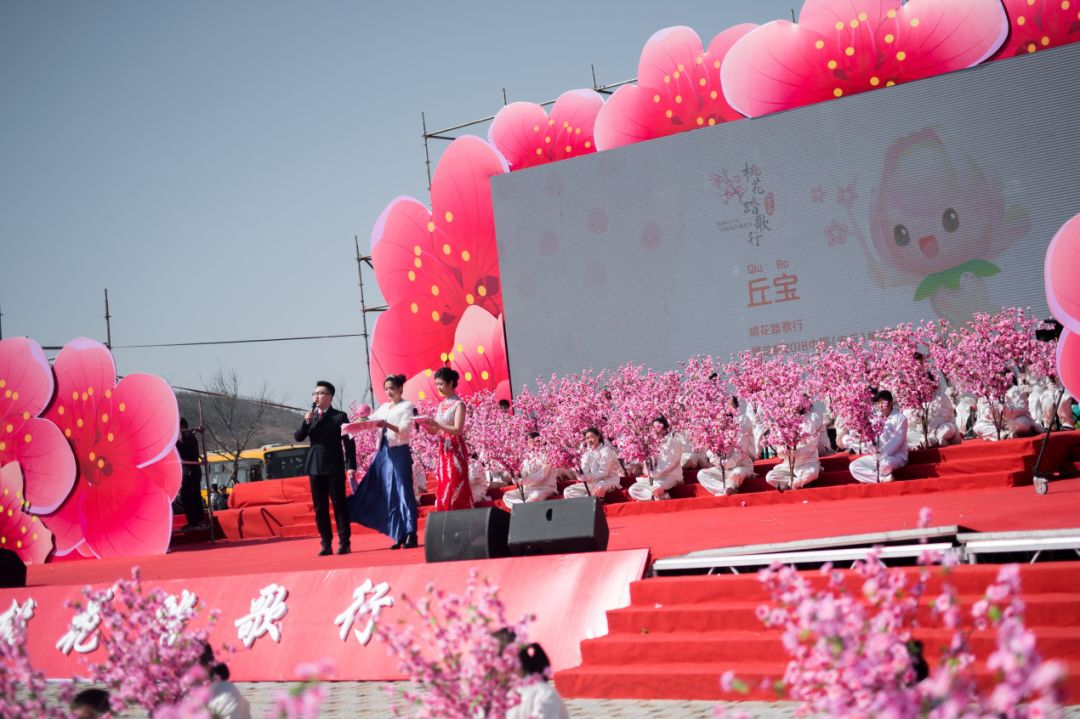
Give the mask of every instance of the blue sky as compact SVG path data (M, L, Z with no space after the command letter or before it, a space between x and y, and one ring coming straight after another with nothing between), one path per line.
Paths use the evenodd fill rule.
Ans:
M388 201L403 193L429 202L419 117L424 110L431 130L494 114L507 98L540 102L591 83L590 63L602 85L634 77L644 41L659 28L687 24L707 40L732 24L790 18L792 2L714 0L710 2L384 3L338 2L74 2L7 0L0 4L0 237L3 249L0 303L4 337L25 335L49 346L80 335L105 340L102 290L109 288L118 370L159 374L177 386L201 387L220 367L240 373L245 391L254 392L265 382L277 400L305 405L314 379L325 378L343 385L344 400L357 399L367 390L367 370L361 338L288 343L154 349L118 349L124 345L360 332L361 318L353 235L366 253L372 224ZM381 302L369 270L364 274L369 305ZM434 142L433 162L445 145Z

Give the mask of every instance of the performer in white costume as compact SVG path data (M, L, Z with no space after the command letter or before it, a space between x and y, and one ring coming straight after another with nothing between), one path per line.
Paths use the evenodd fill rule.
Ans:
M469 476L469 481L474 504L488 499L487 495L489 484L489 474L475 453L470 459L468 468Z
M961 442L962 436L956 422L956 407L940 387L926 407L928 414L928 427L924 434L922 424L922 413L921 409L905 408L903 412L908 420L908 444L910 449L919 449L927 447L942 447Z
M557 472L539 452L540 436L538 432L531 432L528 437L530 451L522 465L520 486L503 494L503 500L512 510L512 505L521 503L542 501L557 494Z
M799 413L803 415L801 442L795 449L793 457L794 463L794 473L789 465L789 453L787 447L777 445L776 449L781 462L766 474L766 482L777 489L798 489L817 479L821 471L821 466L818 453L818 443L822 418L816 413L800 408Z
M708 466L709 460L707 456L707 452L694 447L688 431L680 431L675 433L678 439L684 446L684 451L681 457L681 464L684 469L698 469Z
M1027 398L1020 387L1015 384L1007 391L1003 406L995 407L996 413L1000 416L1002 424L1000 439L1028 436L1035 432L1035 424L1028 410ZM976 435L980 438L993 441L999 439L997 427L990 403L981 396L977 402L977 420L973 428Z
M745 480L754 476L753 456L755 443L753 425L746 413L739 413L733 418L738 422L740 430L740 439L737 447L725 457L719 457L711 450L706 451L711 467L700 470L697 475L698 482L713 495L730 495L736 493ZM731 397L732 412L738 412L739 406L737 397Z
M875 408L882 416L886 417L885 424L877 440L874 453L854 460L849 466L849 470L855 479L863 483L892 482L894 472L908 463L908 418L895 406L892 394L886 390L881 390L874 397Z
M590 427L583 432L586 446L581 458L580 471L577 477L578 481L566 487L562 495L568 499L587 496L589 495L601 498L611 490L619 488L623 470L613 447L604 442L602 434L598 429Z
M636 500L669 499L668 491L677 484L683 483L683 475L681 458L685 448L677 434L671 431L669 422L665 417L659 416L653 422L653 431L662 439L656 455L652 460L653 468L648 473L647 481L638 480L627 492Z

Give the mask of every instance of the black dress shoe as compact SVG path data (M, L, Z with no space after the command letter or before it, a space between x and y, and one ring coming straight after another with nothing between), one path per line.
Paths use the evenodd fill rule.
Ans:
M405 540L399 540L392 545L388 549L395 550L402 548L405 544Z
M340 545L336 553L339 555L346 555L350 553L351 549L349 545Z
M416 548L418 545L418 539L417 534L414 532L408 534L403 544L404 548Z
M320 550L316 556L328 556L332 554L332 549L327 546L323 546Z

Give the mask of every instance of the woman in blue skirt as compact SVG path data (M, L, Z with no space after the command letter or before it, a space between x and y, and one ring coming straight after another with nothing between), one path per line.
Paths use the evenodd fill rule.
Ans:
M390 375L385 379L384 388L389 400L381 405L369 418L363 428L378 432L377 452L354 494L348 500L350 520L380 532L395 540L390 549L417 547L417 524L418 508L413 489L412 458L409 443L415 412L412 403L402 399L405 375Z

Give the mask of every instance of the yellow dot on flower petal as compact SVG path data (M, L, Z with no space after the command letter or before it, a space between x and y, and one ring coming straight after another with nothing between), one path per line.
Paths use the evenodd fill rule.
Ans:
M704 124L704 118L699 116L696 120L696 124L699 126L703 126Z
M6 425L6 432L10 433L13 432L14 428L14 424L10 424Z
M885 35L883 39L887 43L891 43L895 40L895 36L890 33Z
M675 71L672 76L673 76L674 79L678 79L680 77L680 73L679 71Z
M419 245L415 245L413 249L414 254L418 257L422 254L422 250ZM429 231L433 231L433 223L428 222Z
M658 94L654 94L653 99L654 103L659 103L661 100L661 96Z
M431 316L433 321L437 322L439 321L441 316L439 312L437 311L432 311Z
M546 136L544 140L546 144L550 144L552 140L553 139L549 136Z
M455 354L452 352L447 354L447 360L451 362L455 360Z
M815 43L815 48L819 50L823 49L825 44L824 41L819 39Z
M22 413L22 417L24 421L29 419L30 418L30 414L27 410Z
M16 543L16 547L18 548L22 548L23 544L22 540L17 540Z
M467 304L470 305L474 304L475 300L475 298L473 294L469 293L467 293L465 297Z
M585 141L584 146L587 149L591 148L592 144L591 141L587 141L589 140Z
M477 292L481 297L485 297L487 294L487 290L485 286L481 284L482 285L478 285Z
M1018 26L1023 26L1026 22L1026 17L1022 15L1018 17L1016 21Z
M564 149L564 151L568 153L572 152L572 146L568 145L566 145Z
M445 221L448 223L452 223L454 219L454 215L453 215L452 211L446 211L444 215Z
M844 29L844 23L841 21L837 21L835 25L835 29L839 31Z
M677 67L677 69L679 72L683 72L685 71L685 67L684 65L680 63Z
M875 87L879 85L880 81L878 77L874 76L869 79L869 80L870 85Z
M866 12L863 12L859 13L858 18L860 21L865 22L868 20L868 16Z
M15 400L19 400L19 395L18 391L12 391L10 397L11 395L11 399Z
M833 70L837 69L838 63L834 60L830 60L827 64L828 69Z
M471 259L471 255L469 251L464 249L461 253L461 257L463 261L467 262Z
M1027 52L1031 53L1035 52L1037 50L1037 46L1033 43L1029 43L1027 47Z
M0 388L2 388L6 387L6 380L4 379L0 379Z
M123 413L126 409L125 403L121 402L118 406L118 410Z
M896 17L897 13L895 9L891 9L886 12L888 18L892 19Z
M66 428L65 427L64 432L65 437L69 438L73 435L70 428Z
M37 541L38 539L38 535L37 533L33 533L32 536L33 541Z
M896 53L896 58L898 61L902 61L906 59L906 52L902 51L898 51L900 52Z
M111 398L112 394L112 390L111 389L107 389L105 392L105 397L107 398Z
M855 53L855 48L851 46L850 46L845 49L845 54L849 57L853 56Z
M552 126L554 125L554 121L553 119L549 119L547 124L549 125L547 126Z
M432 285L431 288L431 292L433 296L438 296L439 294L439 287L436 285Z
M424 370L425 374L425 376L430 377L433 375L432 369L428 368Z
M535 151L535 154L538 155L538 156L543 154L542 148L538 147L537 147Z
M535 124L533 127L533 131L535 132L539 132L540 130L540 126L539 124Z
M2 451L6 450L6 442L0 441L0 451ZM7 489L5 489L3 493L7 494Z
M481 345L477 345L477 346L476 350L477 354L483 355L485 351L484 347L481 343Z
M5 537L0 537L0 545L5 544L6 544L7 540L7 538Z
M20 528L20 532L23 534L25 534L27 533L27 529L25 526L21 526Z
M418 392L418 397L421 401L422 400L426 399L426 393L423 389Z
M849 26L854 29L858 27L860 23L858 19L856 18L854 19L853 19L849 22Z
M63 416L64 415L66 410L63 406L58 406L57 410L59 415Z
M94 392L94 390L92 386L91 386L87 388L87 393L89 396L93 396Z
M414 266L418 269L422 267L422 262L421 258L417 257L418 258L414 258Z
M84 422L82 418L78 418L76 421L76 425L78 428L82 428L84 426Z
M891 87L895 85L896 84L894 81L890 80L886 82L885 86L887 87Z
M410 306L410 309L413 314L418 313L419 308L417 303L413 302Z
M450 243L444 243L442 247L442 250L445 255L449 255L451 252L451 248L449 244Z
M1040 41L1041 43L1044 47L1049 45L1050 43L1050 38L1047 36L1043 36Z
M562 124L563 129L568 129L570 126L568 121L564 121L563 126Z
M918 27L920 22L918 18L912 18L910 21L910 26L914 28L914 27Z
M1064 10L1068 10L1070 6L1070 4L1069 0L1062 0L1061 5L1061 9Z
M103 423L107 423L109 419L109 415L106 413L102 413L101 418Z
M671 80L671 78L669 75L665 75L663 81L666 84L670 84Z
M1034 6L1036 2L1036 0L1027 0L1027 4L1030 6Z
M665 117L669 119L673 117L673 111L669 109L665 113Z
M720 69L721 65L721 63L718 59L713 62L714 69Z
M840 88L835 88L833 91L833 95L838 98L842 96L844 91Z
M703 64L704 59L702 55L700 55L696 57L695 62L697 64Z
M703 87L707 84L707 79L705 78L700 78L699 81L699 85Z
M714 90L713 89L710 93L710 99L715 101L718 97L718 91Z
M85 392L83 392L81 396L82 400L85 401L88 399L88 394Z
M74 400L78 400L79 396L79 394L77 391L73 391L72 394L72 399Z
M716 122L715 118L710 117L708 121L708 125L713 127L716 123Z
M105 465L105 463L104 459L100 459L97 461L97 465L99 469L103 469Z
M440 361L445 362L447 361L448 356L446 352L442 352L441 354L440 352Z
M677 104L681 104L682 102L682 96L680 95L676 95L673 101Z
M466 381L471 381L472 379L472 375L471 371L466 371L464 375Z
M107 441L109 442L113 442L115 438L115 435L111 432L110 431L107 435Z
M415 281L416 277L415 271L411 270L410 270L407 275L410 281Z
M89 458L92 463L97 457L95 452L91 451L89 454Z
M486 381L488 380L490 376L488 371L487 370L483 370L482 372L481 370L481 378L482 380Z

